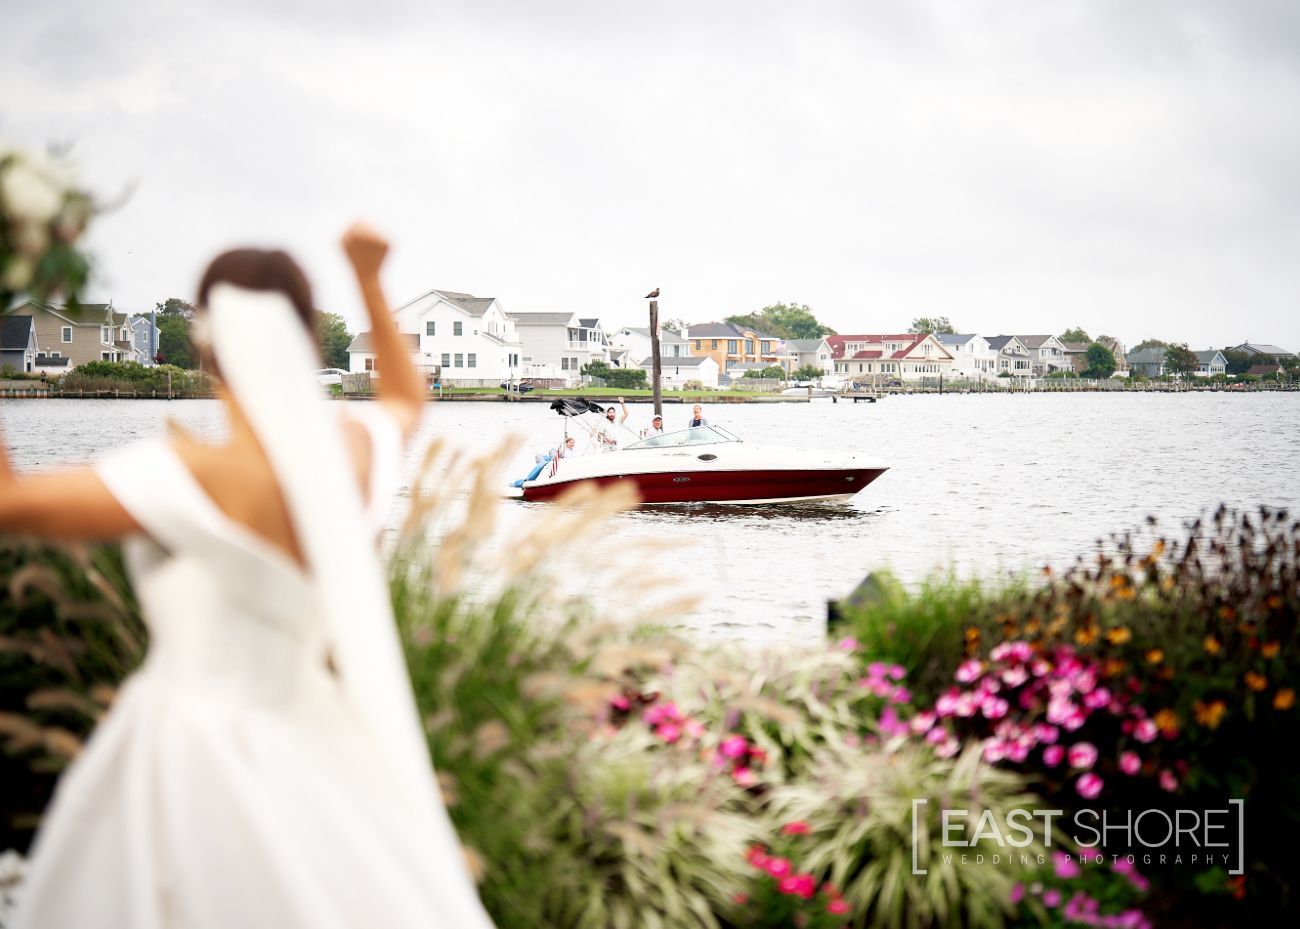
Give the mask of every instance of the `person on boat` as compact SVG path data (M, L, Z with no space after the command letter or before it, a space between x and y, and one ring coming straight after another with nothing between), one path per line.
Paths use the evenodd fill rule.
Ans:
M310 286L298 265L285 252L243 248L217 256L200 282L193 333L209 369L217 371L226 430L215 442L184 434L158 436L115 450L90 467L43 473L17 473L0 437L0 532L64 541L122 540L127 568L150 634L148 657L119 690L107 714L64 776L40 827L12 927L206 927L490 929L437 785L396 628L385 574L374 542L401 480L403 455L424 409L425 392L382 290L379 274L389 244L360 223L342 239L363 297L381 377L380 401L360 408L325 401L311 372L320 367Z
M617 450L619 443L619 435L616 427L624 425L629 415L624 399L619 397L618 402L622 408L621 418L617 418L615 407L611 406L606 410L605 421L596 427L596 437L603 452L611 452Z
M664 433L663 422L663 418L661 414L656 414L652 419L650 424L647 428L642 430L641 435L642 439L663 435Z
M688 423L688 428L694 428L708 425L708 421L703 417L701 404L695 404L692 412L692 416Z

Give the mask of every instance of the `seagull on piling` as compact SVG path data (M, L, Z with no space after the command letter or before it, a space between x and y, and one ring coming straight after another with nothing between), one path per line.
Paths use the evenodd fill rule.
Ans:
M656 287L656 288L646 295L645 299L652 299L657 298L660 294L660 289Z

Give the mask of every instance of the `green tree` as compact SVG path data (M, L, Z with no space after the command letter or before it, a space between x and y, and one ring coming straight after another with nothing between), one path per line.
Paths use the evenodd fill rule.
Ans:
M1184 343L1165 346L1164 365L1166 373L1184 377L1192 375L1196 370L1198 362L1195 354Z
M159 330L158 353L158 361L187 369L193 369L196 365L197 359L191 339L189 318L178 312L161 314L156 322Z
M1117 367L1117 362L1111 350L1100 344L1095 342L1087 348L1086 359L1089 365L1083 373L1083 377L1098 379L1108 378L1114 373Z
M1087 344L1094 341L1082 327L1075 327L1075 328L1065 330L1059 337L1060 341L1065 342L1082 343Z
M325 366L347 370L349 366L348 347L352 340L352 335L348 330L346 322L339 314L317 311L316 316L316 329L321 355Z
M1170 343L1156 339L1145 339L1132 348L1131 351L1139 351L1148 348L1165 348L1169 347Z
M582 367L579 372L583 375L602 378L606 378L612 369L605 361L597 359L590 362Z
M732 325L746 327L762 333L784 339L812 339L834 334L834 330L818 321L810 308L803 304L776 303L754 313L726 317L724 321Z
M1226 373L1238 375L1245 373L1252 366L1252 358L1248 353L1241 351L1235 351L1225 346L1222 350L1226 363L1225 367Z
M908 331L912 333L926 333L953 334L957 332L947 316L940 317L918 317L913 320Z
M824 369L816 365L809 364L801 367L795 370L792 375L793 379L800 380L816 380L826 375Z
M171 297L162 302L156 304L156 310L159 316L178 316L188 319L192 318L196 308L193 304L179 298Z

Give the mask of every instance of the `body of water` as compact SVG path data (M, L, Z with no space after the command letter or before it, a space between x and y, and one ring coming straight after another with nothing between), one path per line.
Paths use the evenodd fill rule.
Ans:
M874 404L715 405L706 409L708 419L755 443L834 448L860 453L891 469L848 504L829 506L648 508L617 516L607 527L608 550L645 537L663 541L656 566L704 595L698 612L678 620L704 637L804 641L822 635L826 599L844 595L868 573L886 567L910 582L938 569L986 577L1070 562L1107 534L1140 526L1149 513L1170 528L1219 504L1300 508L1300 394L1152 394L899 395ZM135 439L159 433L169 416L201 435L216 436L223 427L218 401L0 401L0 419L17 468L26 469L83 462ZM419 440L441 435L472 449L489 449L509 430L526 439L514 477L526 473L534 451L559 444L564 423L542 403L432 403ZM684 426L690 407L665 407L668 430ZM649 425L649 404L631 404L630 427ZM502 500L515 514L540 505Z

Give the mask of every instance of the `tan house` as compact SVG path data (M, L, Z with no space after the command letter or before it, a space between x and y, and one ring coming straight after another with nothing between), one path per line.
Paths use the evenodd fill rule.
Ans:
M690 355L700 357L712 357L717 364L722 375L726 377L733 368L762 364L768 366L779 365L789 370L792 359L780 338L760 333L746 327L740 327L727 323L706 323L689 326L684 335L688 342Z
M33 320L36 342L40 350L36 367L53 371L65 371L87 362L100 360L111 361L135 360L135 353L131 344L127 314L114 312L111 304L81 304L74 307L49 305L29 300L5 314L11 316L30 316Z

